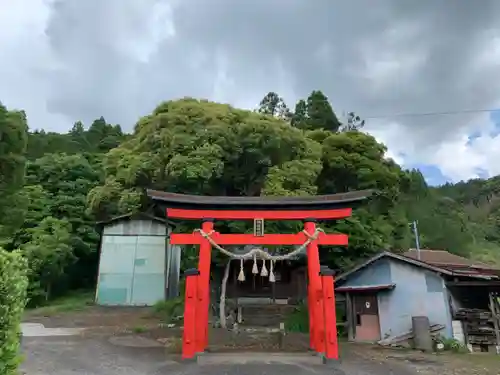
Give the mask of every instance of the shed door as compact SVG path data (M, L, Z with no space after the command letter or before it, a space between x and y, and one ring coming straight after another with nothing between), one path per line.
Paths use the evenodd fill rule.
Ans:
M99 272L97 300L99 304L106 305L127 305L131 303L134 264L137 238L136 236L124 236L104 235L102 239Z
M165 295L165 237L161 236L139 236L137 239L133 273L133 281L130 305L153 305L157 302L164 299Z
M372 294L359 294L354 296L354 305L356 321L355 340L358 341L369 341L371 342L380 340L380 328L377 296Z

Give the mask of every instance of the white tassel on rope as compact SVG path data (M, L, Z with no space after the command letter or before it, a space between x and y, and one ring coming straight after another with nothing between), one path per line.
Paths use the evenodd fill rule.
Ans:
M265 277L269 276L268 275L268 273L265 263L265 259L263 259L261 271L260 276Z
M270 263L269 280L269 282L274 283L275 281L275 276L273 270L274 260L271 260Z
M254 255L253 260L253 264L252 273L254 274L258 274L259 272L257 264L257 257L258 256Z
M242 258L240 261L240 271L238 276L238 280L241 282L243 282L245 281L244 266L244 262Z

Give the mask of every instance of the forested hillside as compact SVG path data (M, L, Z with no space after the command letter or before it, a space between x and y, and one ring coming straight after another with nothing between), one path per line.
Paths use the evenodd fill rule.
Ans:
M69 289L93 287L97 268L97 242L95 222L122 213L144 209L148 203L143 193L146 188L193 194L253 196L266 195L303 195L326 194L372 188L379 193L348 219L324 226L350 235L350 245L346 248L322 249L322 257L333 267L344 267L380 250L402 251L414 246L414 238L409 223L417 219L422 247L446 250L492 263L500 261L500 178L477 180L434 188L428 187L419 171L407 171L385 156L385 146L363 131L364 121L351 112L346 121L340 121L322 91L314 91L291 110L276 93L266 94L257 111L252 112L213 102L188 99L165 102L138 121L131 134L124 134L120 126L108 124L102 117L87 126L77 121L66 134L29 131L25 113L0 106L0 245L8 250L21 249L30 263L30 296L32 303L39 303ZM266 231L297 231L298 223L268 223ZM243 223L222 223L224 231L245 231ZM188 267L194 253L187 251L182 264Z

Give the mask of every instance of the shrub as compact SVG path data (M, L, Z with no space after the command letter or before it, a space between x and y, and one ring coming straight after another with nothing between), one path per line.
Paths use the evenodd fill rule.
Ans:
M26 303L28 282L27 273L27 262L18 251L8 252L0 248L0 375L12 375L17 374L17 370L21 360L19 353L20 346L21 330L20 326L24 309Z
M185 284L185 279L181 279L179 283L179 295L178 297L166 300L161 300L157 301L153 307L153 310L156 316L157 316L163 321L168 323L173 321L176 317L183 316L184 310Z
M153 307L154 313L163 321L169 323L175 318L182 315L184 310L184 300L179 297L178 298L158 301Z
M444 350L458 353L462 353L467 352L467 349L465 345L461 343L457 340L453 338L446 338L442 336L440 336L435 339L436 344L437 343L441 343L443 344Z
M290 314L285 322L285 329L289 332L299 332L304 333L308 332L309 328L309 318L307 306L305 303L302 303L296 307L293 313Z
M289 332L296 332L305 333L309 332L309 316L307 304L303 302L297 305L293 313L288 316L285 322L285 329ZM337 306L337 323L345 321L344 320L343 316L345 316L344 308ZM348 336L344 326L337 324L337 333L338 337L343 337Z

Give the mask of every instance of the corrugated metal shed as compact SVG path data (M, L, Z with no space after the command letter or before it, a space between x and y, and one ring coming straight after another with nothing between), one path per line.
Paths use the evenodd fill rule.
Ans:
M99 305L125 305L146 306L155 304L157 301L178 296L181 248L170 246L168 240L172 224L165 220L157 217L145 214L130 214L114 218L106 222L98 223L101 235L100 248L100 259L96 301Z

